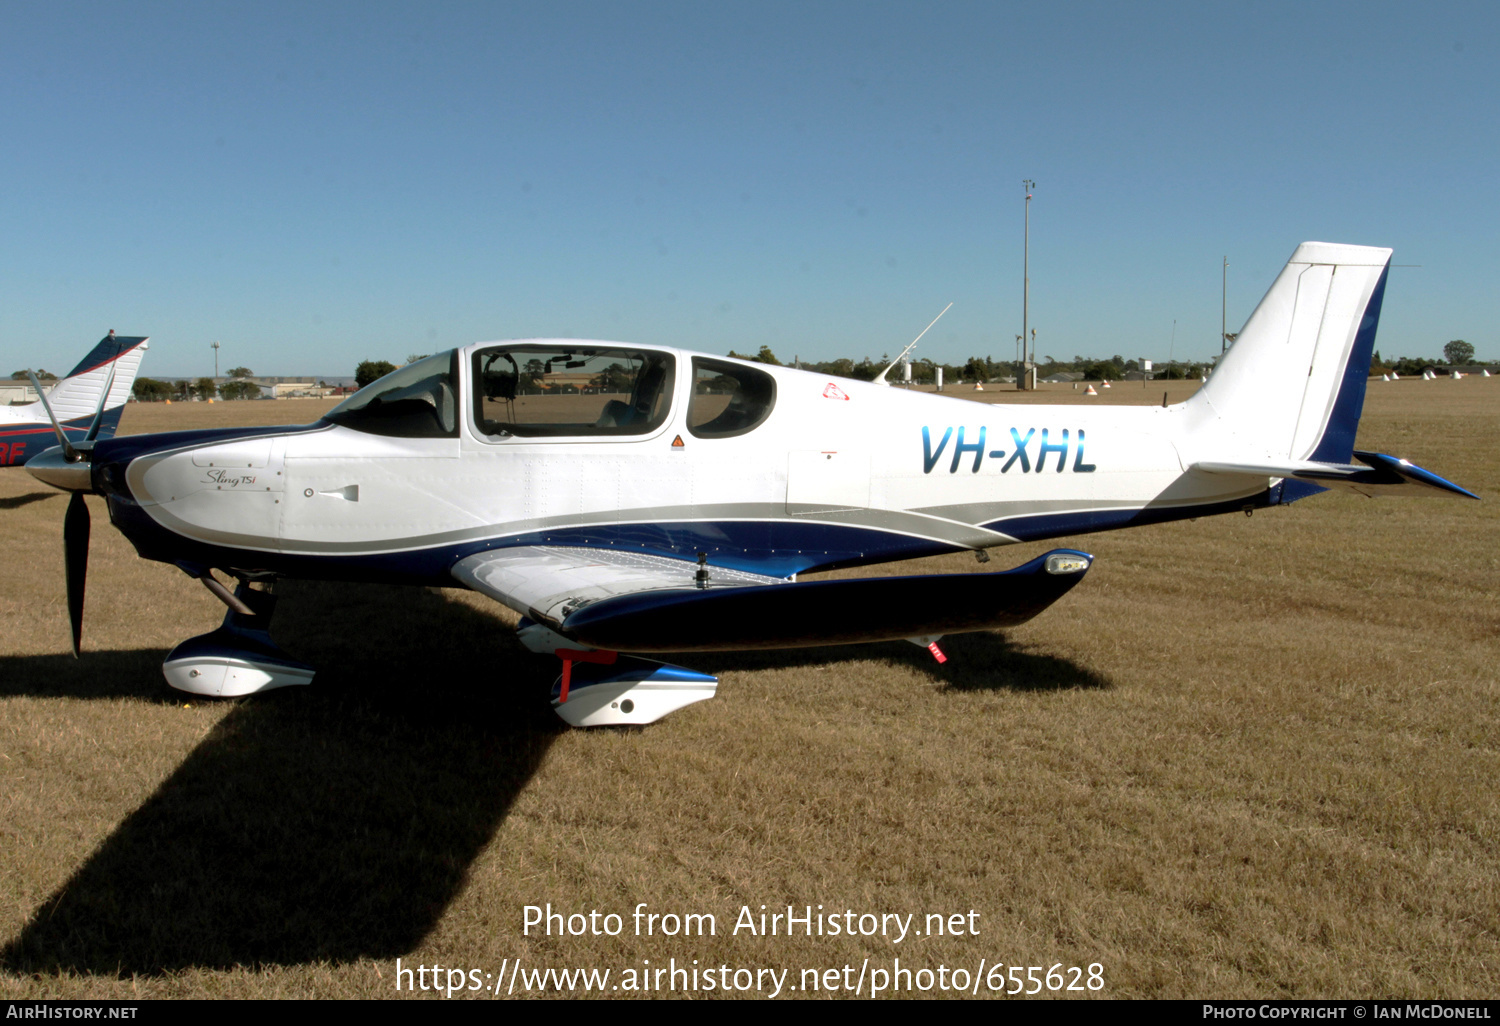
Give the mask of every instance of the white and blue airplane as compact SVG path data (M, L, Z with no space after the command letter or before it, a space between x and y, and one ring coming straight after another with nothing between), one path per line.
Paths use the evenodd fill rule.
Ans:
M1009 544L1289 503L1326 489L1476 496L1402 459L1353 450L1391 250L1308 242L1298 248L1206 385L1187 401L1162 408L983 404L645 344L554 339L481 343L425 358L370 384L313 425L123 436L80 450L51 449L27 464L37 478L74 493L65 534L75 651L79 636L88 527L84 493L104 496L113 522L146 558L171 563L204 582L230 609L221 628L178 645L164 662L168 682L192 693L229 696L310 681L314 673L270 641L271 581L285 577L471 587L521 614L519 637L528 647L563 659L553 704L572 725L645 723L714 693L716 679L644 655L911 639L941 657L941 635L1016 625L1038 614L1082 579L1093 557L1071 549L1052 550L1009 572L797 581L804 572L966 550L980 554ZM238 580L232 593L213 570Z
M21 405L0 407L0 466L21 466L54 443L53 414L70 441L82 441L98 419L96 438L108 438L114 434L125 404L129 399L148 341L147 337L122 337L112 330L69 373L44 393L44 399Z

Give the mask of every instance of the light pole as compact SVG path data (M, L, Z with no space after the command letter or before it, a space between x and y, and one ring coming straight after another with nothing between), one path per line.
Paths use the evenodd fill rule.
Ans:
M215 381L219 375L218 370L218 351L220 347L220 342L217 340L211 343L211 347L214 351L214 375Z
M1025 189L1025 222L1023 240L1023 320L1022 347L1023 365L1020 371L1024 379L1028 364L1034 361L1034 339L1031 359L1027 360L1026 346L1029 321L1029 206L1035 184L1034 180L1026 179L1022 181ZM1020 388L1024 389L1028 385L1022 384Z
M1223 275L1221 285L1221 358L1227 350L1227 269L1228 263L1226 254L1223 263Z

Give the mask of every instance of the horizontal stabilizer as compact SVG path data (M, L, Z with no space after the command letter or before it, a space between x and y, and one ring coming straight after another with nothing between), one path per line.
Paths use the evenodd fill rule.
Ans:
M570 614L560 624L561 632L594 647L633 652L675 652L783 648L879 641L1008 627L1028 621L1056 601L1083 577L1093 557L1070 550L1056 550L1008 572L849 579L708 590L675 590L638 593L593 603Z
M1479 499L1477 495L1403 459L1373 452L1356 451L1352 454L1361 464L1328 463L1313 461L1207 461L1195 463L1189 469L1215 474L1228 474L1297 480L1327 488L1345 488L1368 496L1441 494Z

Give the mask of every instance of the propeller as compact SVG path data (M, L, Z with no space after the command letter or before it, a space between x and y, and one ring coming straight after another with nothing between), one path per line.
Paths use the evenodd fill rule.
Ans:
M68 463L77 463L82 458L79 451L72 445L54 412L49 402L47 393L43 388L34 371L28 369L27 373L33 387L37 391L44 409L48 415L60 444L63 449L65 458ZM103 393L103 399L107 399L108 389ZM100 419L96 416L96 422Z
M75 445L67 436L34 372L27 371L51 422L61 447L61 461L56 449L46 451L28 461L27 468L39 479L72 492L64 523L65 582L74 658L80 656L82 620L91 526L91 518L84 495L92 490L91 460L94 444L102 424L102 417L115 379L116 363L112 359L92 422L83 440Z

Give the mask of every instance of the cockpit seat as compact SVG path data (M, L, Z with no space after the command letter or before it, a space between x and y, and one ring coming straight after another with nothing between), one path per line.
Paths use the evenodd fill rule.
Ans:
M621 427L629 425L633 418L633 411L631 406L626 402L618 400L610 400L605 405L595 423L595 427Z

